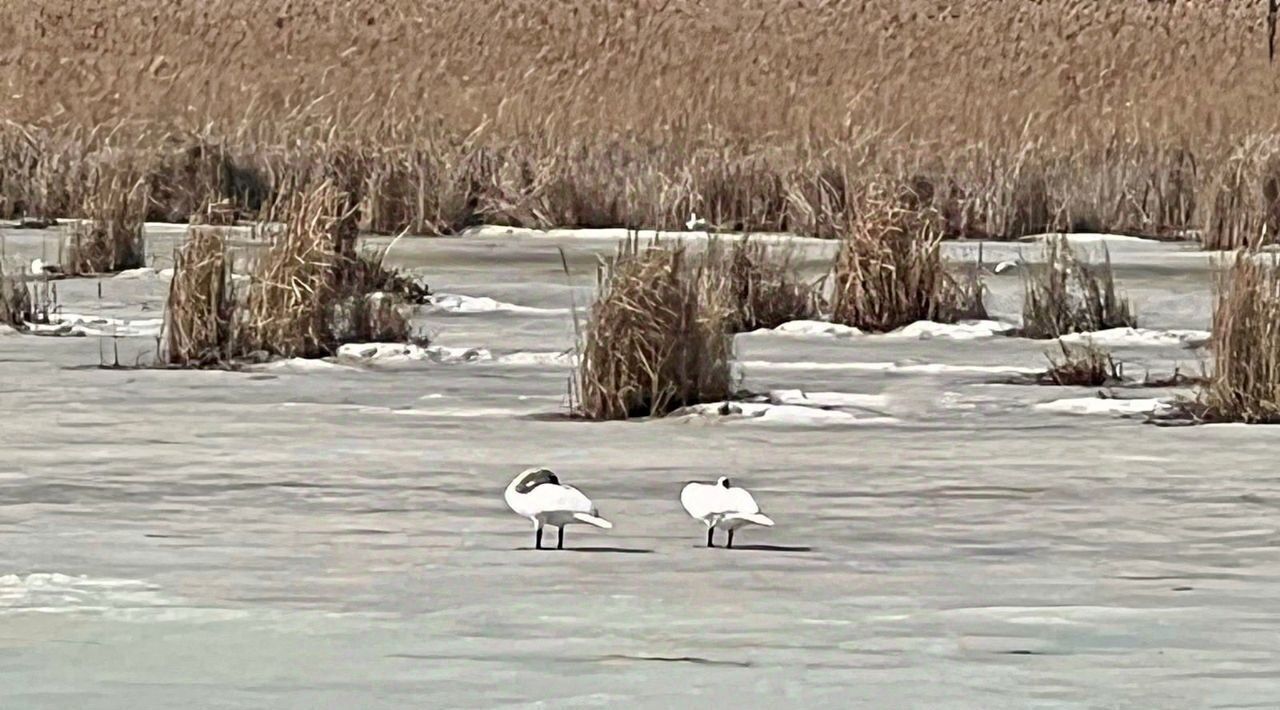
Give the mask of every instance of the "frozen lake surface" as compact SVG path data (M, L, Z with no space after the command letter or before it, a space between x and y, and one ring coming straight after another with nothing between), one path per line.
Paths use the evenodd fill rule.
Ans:
M347 358L327 367L295 362L244 373L99 369L111 339L0 335L0 409L4 414L0 483L0 690L12 708L477 708L504 707L1280 708L1280 473L1275 464L1276 429L1230 426L1159 428L1124 413L1145 406L1087 406L1095 390L1001 384L1013 374L1043 367L1046 344L1002 336L762 334L739 336L736 346L747 388L775 394L766 414L598 424L563 420L570 305L590 299L595 254L610 251L617 236L487 230L455 239L400 239L390 257L453 297L418 315L448 352L484 349L489 357ZM1198 369L1203 356L1170 331L1203 331L1210 318L1211 258L1185 245L1116 241L1110 254L1148 332L1107 339L1131 375ZM518 471L545 464L590 495L616 529L570 528L565 551L531 551L530 525L504 507L502 489ZM778 527L741 530L736 550L704 549L705 530L681 511L681 485L722 475L750 489ZM59 281L65 312L138 324L161 316L167 283L160 272L115 280ZM1021 285L1016 270L988 277L993 316L1016 321ZM29 259L49 251L50 235L9 230L6 252ZM156 270L169 266L176 229L156 227L150 240ZM118 344L124 362L155 350L145 328ZM1039 254L1035 245L988 245L986 262ZM1121 397L1159 400L1177 391L1118 390ZM556 246L568 251L575 286L567 286ZM807 244L810 265L819 265L832 245ZM976 247L947 245L959 257Z

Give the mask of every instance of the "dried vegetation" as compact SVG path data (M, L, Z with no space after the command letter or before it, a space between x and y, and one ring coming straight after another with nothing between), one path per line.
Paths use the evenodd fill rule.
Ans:
M1225 421L1255 423L1280 423L1280 327L1280 266L1273 257L1239 252L1219 275L1210 346L1215 356L1213 367L1197 401L1183 404L1182 412L1202 421Z
M1115 361L1109 352L1092 344L1078 345L1070 345L1059 342L1061 355L1046 354L1050 364L1049 369L1037 377L1037 384L1061 386L1077 386L1100 387L1120 385L1125 381L1122 364Z
M143 176L147 218L183 221L221 199L251 218L340 162L343 190L359 195L363 227L382 232L448 232L484 222L523 226L680 226L694 210L718 228L839 236L854 198L871 182L909 185L950 236L1010 237L1049 230L1093 230L1175 237L1197 230L1214 247L1273 238L1274 172L1258 147L1272 144L1278 127L1276 72L1267 62L1262 6L1244 2L1031 3L1015 0L941 4L928 0L780 4L772 0L508 2L228 0L187 6L164 0L41 0L4 4L0 17L8 42L0 54L0 217L83 216L95 165L124 160Z
M1086 332L1122 327L1137 327L1137 318L1129 301L1117 291L1108 250L1103 247L1101 261L1096 263L1081 257L1067 239L1058 237L1045 240L1043 261L1026 265L1023 271L1024 295L1022 336L1033 338L1054 338L1071 333Z
M656 242L643 244L634 236L620 245L616 255L603 261L598 270L598 295L589 312L572 389L573 411L586 418L601 420L664 415L684 406L727 399L732 394L732 337L728 327L734 312L721 279L723 271L708 263L707 255L691 253L688 244Z
M232 257L222 231L212 227L192 227L189 237L177 254L166 312L165 361L177 366L206 366L277 357L320 357L333 354L340 344L351 342L416 340L404 308L420 287L411 281L384 268L380 253L358 253L351 196L327 181L276 206L283 217L283 224L264 227L265 246L251 257L247 285L237 286L231 272Z
M887 332L920 320L947 322L985 318L984 290L976 268L964 276L949 271L942 256L941 243L943 236L940 217L930 208L917 209L879 196L862 200L853 211L843 232L833 271L832 320L867 331Z

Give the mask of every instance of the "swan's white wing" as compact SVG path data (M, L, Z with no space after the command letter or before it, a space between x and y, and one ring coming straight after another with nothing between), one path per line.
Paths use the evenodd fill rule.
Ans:
M590 500L579 490L571 486L545 483L535 487L525 495L524 505L534 513L563 512L595 514L595 509Z
M691 482L686 485L682 490L680 498L682 505L690 516L699 520L704 520L709 517L723 512L723 502L719 493L723 488L713 485Z
M724 489L724 497L725 508L724 512L748 515L759 513L760 509L753 497L747 490L739 487L733 487L728 489Z

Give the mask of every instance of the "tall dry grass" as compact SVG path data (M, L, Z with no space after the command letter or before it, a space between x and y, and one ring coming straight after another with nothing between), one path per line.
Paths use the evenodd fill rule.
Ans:
M165 310L164 346L162 351L168 364L186 367L217 364L230 358L235 297L226 242L220 230L193 226L188 232L187 239L175 254L174 273Z
M822 279L806 281L799 268L800 253L794 244L772 245L748 238L727 242L712 242L705 257L728 309L727 328L734 333L747 332L762 328L771 329L793 320L816 320L822 316L825 305L822 290Z
M293 191L288 185L347 154L343 169L361 186L362 225L377 231L453 231L474 224L678 227L694 211L723 227L832 236L839 225L829 222L867 182L912 183L944 217L946 234L999 238L1038 231L1084 229L1175 236L1194 228L1217 246L1240 241L1232 225L1266 220L1265 177L1236 163L1277 134L1280 79L1266 58L1265 8L1258 2L1074 2L879 0L857 3L779 3L774 0L576 0L560 3L488 0L467 3L246 0L186 4L163 0L33 0L0 6L7 40L0 69L0 216L78 216L91 167L105 154L126 156L148 175L148 218L182 220L211 200L229 198L250 213Z
M383 266L381 255L357 252L351 195L327 180L278 202L272 207L283 221L263 227L264 246L251 258L247 285L236 288L230 273L233 260L222 231L214 227L191 227L188 239L177 254L166 312L165 360L171 365L186 366L220 365L240 360L267 357L320 357L333 354L342 343L377 340L403 342L414 339L409 319L403 311L408 296L422 296L420 286Z
M1045 241L1043 262L1027 264L1023 272L1024 293L1021 335L1031 338L1056 338L1070 333L1087 332L1122 327L1137 327L1137 316L1128 298L1122 295L1116 286L1109 251L1103 246L1101 261L1094 263L1080 255L1065 237L1051 237Z
M720 278L721 270L709 267L704 256L692 253L686 244L658 242L643 244L634 236L620 245L616 254L602 262L598 271L598 294L590 310L583 336L573 386L573 407L576 413L588 419L604 420L663 415L685 406L728 399L732 392L732 340L728 326L732 313Z
M146 261L143 221L146 199L142 183L126 171L113 168L105 168L91 174L91 184L80 213L85 218L72 224L66 239L64 272L74 275L108 273L144 266Z
M13 269L6 270L4 259L0 256L0 325L5 325L16 328L23 328L28 320L33 320L34 306L32 297L20 272L14 273Z
M1198 402L1191 406L1193 413L1202 420L1256 423L1280 423L1280 316L1280 266L1273 257L1264 257L1257 254L1237 253L1231 263L1219 273L1210 346L1214 354L1214 363L1207 383L1203 388Z
M939 216L930 208L918 209L878 194L862 201L856 208L841 239L833 270L832 321L874 332L887 332L920 320L947 322L987 317L983 302L984 288L976 274L965 277L949 271L943 259L941 244L944 235Z

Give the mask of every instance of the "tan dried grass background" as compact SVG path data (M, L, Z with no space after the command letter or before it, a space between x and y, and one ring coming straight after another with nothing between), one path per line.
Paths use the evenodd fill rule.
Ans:
M0 62L0 216L76 213L94 156L110 147L147 166L150 219L185 219L210 200L231 197L247 212L337 164L358 190L363 228L443 233L481 222L534 226L681 226L693 210L721 227L833 235L821 216L842 211L867 182L908 184L945 216L948 236L1011 236L1048 229L1097 230L1170 236L1203 229L1211 246L1259 241L1275 233L1275 144L1280 72L1267 62L1266 7L1248 0L1066 2L894 0L836 3L765 0L384 1L224 0L196 4L157 0L29 0L0 6L6 40Z

